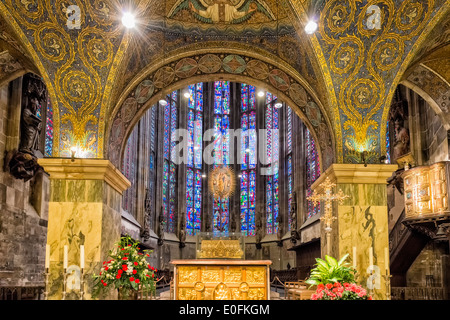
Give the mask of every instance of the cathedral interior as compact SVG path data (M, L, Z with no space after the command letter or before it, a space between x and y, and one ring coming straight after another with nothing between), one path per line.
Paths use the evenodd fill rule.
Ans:
M338 257L348 254L359 275L358 282L366 284L370 275L366 272L370 260L379 270L374 298L382 300L450 300L450 0L382 0L378 1L270 0L1 0L0 9L0 300L27 300L54 299L80 299L80 245L85 251L86 299L90 298L93 285L89 275L98 272L110 249L121 236L128 235L152 252L147 261L158 269L158 293L169 289L174 276L173 260L198 259L199 236L214 238L232 234L241 240L244 260L269 260L271 290L281 289L286 282L307 279L318 258L327 254ZM325 190L323 183L329 178L348 198L330 205L334 216L329 229L325 228L326 201L314 202L311 197ZM65 245L73 274L69 290L63 294Z

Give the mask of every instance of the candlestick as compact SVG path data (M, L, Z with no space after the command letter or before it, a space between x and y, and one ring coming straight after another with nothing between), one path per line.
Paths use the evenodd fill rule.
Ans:
M389 251L387 247L385 247L385 264L386 272L388 275L389 271Z
M67 286L67 268L64 268L63 271L63 285L62 300L65 300L67 291L66 292Z
M45 278L45 290L43 294L44 294L44 300L48 300L48 295L49 291L48 290L49 276L50 272L49 274L49 268L45 268L44 274Z
M356 258L357 260L356 253L356 247L353 247L353 268L356 269Z
M46 248L45 263L45 268L48 269L49 269L50 265L50 245L48 244L46 244Z
M80 245L80 268L83 270L85 266L85 256L84 245Z
M386 298L387 300L391 300L391 292L390 277L391 279L392 275L390 275L388 270L386 270L386 275L383 275L384 280L385 278L386 294Z
M370 247L369 250L369 266L373 266L373 247Z
M66 269L67 269L68 265L68 247L66 244L64 247L64 253L63 268Z
M81 268L80 283L80 300L83 300L84 298L84 292L85 294L84 289L84 268Z

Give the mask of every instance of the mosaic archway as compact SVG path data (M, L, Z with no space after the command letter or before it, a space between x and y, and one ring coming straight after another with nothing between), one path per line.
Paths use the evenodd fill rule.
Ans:
M126 96L122 97L111 118L107 132L107 157L116 167L121 168L122 155L127 139L133 128L144 112L166 94L173 91L194 83L218 80L225 80L246 83L263 88L276 94L293 109L311 131L317 142L322 171L327 168L334 162L335 148L334 137L330 128L329 120L325 114L322 106L305 87L301 82L300 77L289 70L258 58L232 53L198 53L190 55L185 55L177 60L172 61L151 70L128 90Z

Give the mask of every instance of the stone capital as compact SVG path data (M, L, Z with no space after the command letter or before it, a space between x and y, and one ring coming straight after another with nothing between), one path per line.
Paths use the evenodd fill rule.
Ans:
M312 184L311 189L320 192L322 191L320 186L325 180L329 176L331 183L340 184L387 184L387 179L393 175L391 174L398 169L398 165L382 164L369 164L365 167L364 164L333 164Z
M103 180L121 194L131 186L131 182L108 160L98 159L75 159L73 162L71 159L61 158L42 158L37 160L38 162L50 176L50 179L69 180Z

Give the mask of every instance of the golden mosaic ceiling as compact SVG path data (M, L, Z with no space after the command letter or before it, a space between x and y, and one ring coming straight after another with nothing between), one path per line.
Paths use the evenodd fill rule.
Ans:
M39 73L45 81L55 107L54 156L70 156L69 148L74 144L85 149L90 157L108 157L109 131L127 99L134 95L139 86L147 77L162 76L156 71L163 66L164 84L168 88L185 85L188 78L172 76L172 70L178 70L176 64L182 62L191 71L196 68L200 59L209 53L220 59L221 67L214 73L208 73L209 77L223 73L276 89L294 104L297 111L311 128L321 123L329 129L313 132L318 139L323 132L330 132L336 162L356 162L360 148L364 148L370 152L372 163L386 150L381 138L385 133L386 109L393 91L412 61L421 57L427 50L420 51L435 26L448 17L449 1L441 0L320 1L310 0L277 1L273 0L147 0L135 1L133 6L138 17L138 29L126 32L120 21L125 1L105 0L5 0L0 3L1 16L10 33L0 34L0 52L9 51L10 59L17 59L16 54L21 51L30 65L24 68ZM319 30L312 36L306 35L303 30L307 17L306 13L319 15ZM303 101L314 103L320 112L320 121L302 106ZM380 28L371 28L370 23L377 22L368 10L374 6L378 7ZM251 77L255 67L268 69L263 78ZM75 18L69 14L71 6L78 8L80 13ZM68 22L79 22L79 29L69 29ZM240 68L230 70L231 62L240 64ZM297 94L306 91L307 101ZM206 73L197 74L201 82ZM7 51L2 43L11 46ZM131 123L140 115L134 114ZM157 98L149 96L149 102ZM323 147L330 148L328 141Z

